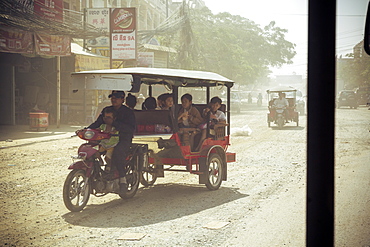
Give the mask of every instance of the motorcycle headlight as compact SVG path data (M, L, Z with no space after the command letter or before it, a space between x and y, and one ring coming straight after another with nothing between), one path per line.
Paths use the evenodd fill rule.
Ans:
M90 139L94 137L95 133L92 131L89 130L84 133L84 138L86 139Z

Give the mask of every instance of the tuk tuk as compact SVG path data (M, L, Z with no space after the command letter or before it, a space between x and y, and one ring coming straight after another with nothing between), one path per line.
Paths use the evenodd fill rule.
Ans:
M209 72L174 69L133 67L129 68L89 71L76 72L72 74L73 83L77 89L91 89L122 90L134 93L138 93L143 85L146 85L148 96L156 97L159 95L153 95L153 86L163 86L173 94L174 106L169 110L135 110L136 130L133 142L140 145L148 145L148 151L144 154L144 158L139 166L140 172L140 181L143 186L153 186L158 177L164 177L165 171L187 172L199 176L199 184L204 184L210 190L217 190L223 181L227 180L227 163L236 161L236 154L227 151L230 141L230 97L233 81L218 74ZM201 113L209 104L211 93L211 88L223 87L227 90L226 94L227 98L226 105L222 104L220 110L225 112L227 124L216 124L212 132L208 124L206 130L206 139L199 145L199 138L200 132L198 128L179 128L178 124L177 115L181 105L179 103L179 88L204 89L204 97L205 101L201 104L193 104ZM197 151L195 146L200 147ZM194 140L189 143L189 139Z
M268 96L268 107L269 111L267 114L267 119L268 127L271 127L272 122L277 125L280 130L284 125L289 122L295 122L297 127L299 124L299 113L296 108L297 106L297 90L290 86L280 86L278 87L272 88L266 91ZM288 104L284 107L276 105L275 103L281 93L286 100L287 100Z

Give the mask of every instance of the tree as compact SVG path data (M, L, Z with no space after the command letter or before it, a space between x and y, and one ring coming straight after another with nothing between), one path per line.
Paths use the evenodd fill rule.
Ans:
M277 27L273 21L263 29L252 21L238 15L232 15L226 12L213 15L207 7L200 9L188 9L184 4L182 12L182 15L186 17L178 33L169 35L163 35L159 39L163 45L175 47L179 52L176 54L172 54L170 58L170 67L178 68L211 71L219 73L241 84L249 84L255 82L257 78L268 75L269 73L268 66L280 66L287 63L292 63L292 59L296 53L294 50L295 45L285 39L285 34L288 30Z
M337 77L343 80L345 84L345 89L350 89L348 90L354 89L360 87L370 87L370 57L364 52L363 47L363 42L361 42L355 46L355 50L356 48L360 49L356 54L352 53L346 54L344 58L340 57L337 61Z

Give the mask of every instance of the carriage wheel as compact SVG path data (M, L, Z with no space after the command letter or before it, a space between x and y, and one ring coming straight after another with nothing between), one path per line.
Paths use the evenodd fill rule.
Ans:
M208 159L207 166L207 172L206 170L207 176L207 182L205 183L206 187L210 190L217 190L220 186L222 182L222 177L224 172L224 168L222 160L219 154L215 153L211 153Z
M157 175L155 169L155 165L153 164L149 164L149 159L148 154L145 154L144 157L143 163L143 167L141 173L141 177L140 181L142 185L146 187L154 185L155 182L157 178Z

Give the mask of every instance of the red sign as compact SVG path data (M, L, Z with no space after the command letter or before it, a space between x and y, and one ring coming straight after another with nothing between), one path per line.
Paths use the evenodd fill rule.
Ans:
M112 10L110 18L110 28L112 33L131 33L136 30L136 9L134 8L117 8Z
M70 37L66 36L57 35L35 34L35 49L37 54L40 55L61 56L67 56L71 55L71 47L70 43L71 43Z
M0 52L19 53L26 53L30 54L34 53L34 48L33 35L31 32L16 30L13 29L12 31L6 30L0 30Z
M34 0L34 13L44 18L45 19L59 22L63 22L63 0Z
M127 60L134 60L137 58L136 53L137 53L136 44L136 8L117 8L111 10L110 19L110 47L111 61L116 60L120 61Z

